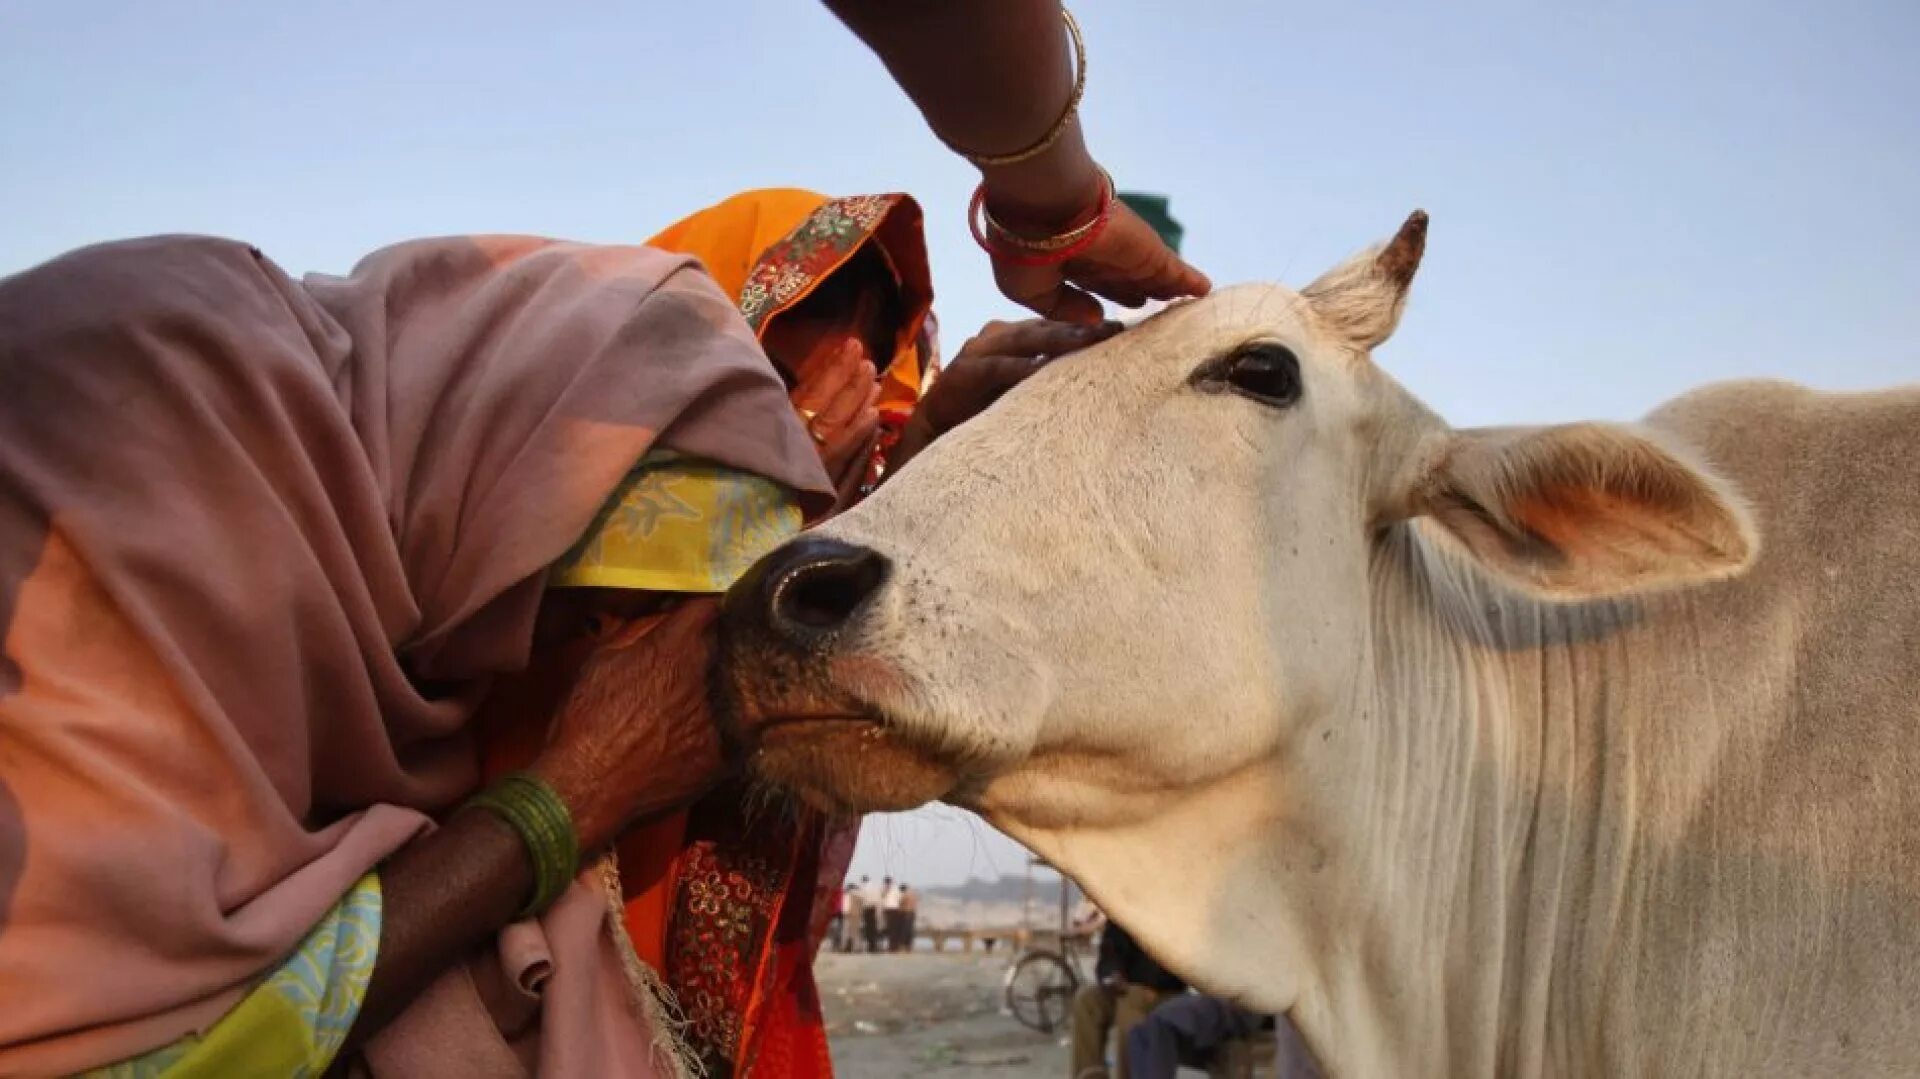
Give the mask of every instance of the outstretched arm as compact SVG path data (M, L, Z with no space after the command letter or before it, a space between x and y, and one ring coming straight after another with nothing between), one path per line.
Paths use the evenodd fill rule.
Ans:
M1096 215L1107 192L1098 167L1088 150L1073 101L1075 72L1059 0L945 0L939 3L903 3L898 0L826 0L827 6L876 53L940 138L958 151L977 157L1010 156L1040 144L1058 127L1057 138L1042 152L1013 163L981 165L987 211L1007 227L1036 238L1062 234ZM1110 222L1091 246L1063 265L1024 265L996 256L995 276L1005 294L1050 319L1097 323L1102 313L1088 291L1127 306L1207 292L1208 279L1182 261L1145 222L1117 203Z

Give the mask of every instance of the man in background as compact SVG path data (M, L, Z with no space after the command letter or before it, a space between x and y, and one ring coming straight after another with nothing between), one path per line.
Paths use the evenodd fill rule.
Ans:
M900 890L889 877L885 879L881 900L881 928L885 951L892 952L899 950L900 912Z
M833 936L833 946L842 952L849 952L860 946L860 912L866 909L866 897L860 890L866 883L866 877L861 877L859 882L847 881L847 887L841 890L841 921L839 925L839 935Z
M882 890L871 883L870 878L863 876L861 890L863 902L861 916L861 933L865 950L870 953L880 951L880 914L882 898ZM886 886L890 891L891 879L887 877Z
M900 926L897 947L898 951L909 952L913 950L916 928L916 920L918 901L918 893L912 892L907 884L900 884L899 906L899 916Z
M1250 1012L1221 998L1186 992L1164 1001L1122 1038L1123 1052L1130 1079L1174 1079L1180 1067L1206 1070L1231 1043L1253 1037L1262 1031L1273 1031L1275 1043L1275 1074L1281 1079L1322 1079L1316 1061L1286 1016L1273 1017Z
M1129 1071L1125 1053L1126 1039L1133 1028L1162 1002L1186 989L1185 984L1148 955L1118 923L1109 919L1101 935L1095 971L1097 983L1081 990L1074 999L1070 1079L1105 1079L1110 1074L1105 1057L1109 1034L1116 1034L1120 1049L1116 1054L1119 1062L1114 1072L1119 1079L1128 1079Z

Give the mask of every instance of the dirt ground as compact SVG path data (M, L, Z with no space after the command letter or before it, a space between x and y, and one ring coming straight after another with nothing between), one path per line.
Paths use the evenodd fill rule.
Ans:
M863 955L823 953L816 968L836 1074L844 1079L899 1079L934 1075L946 1079L1059 1079L1068 1072L1068 1055L1064 1032L1045 1037L1024 1028L1002 1010L1002 981L1008 957L967 957L954 954Z

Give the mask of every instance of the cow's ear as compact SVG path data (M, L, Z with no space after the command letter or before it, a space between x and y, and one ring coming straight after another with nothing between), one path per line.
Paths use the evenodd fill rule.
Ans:
M1408 509L1425 517L1491 571L1541 599L1575 601L1725 578L1749 566L1758 552L1758 538L1748 510L1730 486L1681 451L1661 444L1647 432L1616 425L1590 423L1532 428L1460 430L1444 434L1422 471Z
M1415 210L1391 240L1352 257L1324 274L1300 291L1327 329L1343 340L1368 351L1387 340L1398 324L1409 288L1423 256L1428 224L1427 213Z

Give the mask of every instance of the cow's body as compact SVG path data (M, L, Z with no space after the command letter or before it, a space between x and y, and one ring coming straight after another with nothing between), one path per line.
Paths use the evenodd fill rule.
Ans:
M1700 391L1660 411L1650 421L1702 450L1752 503L1764 536L1760 560L1739 579L1626 605L1618 624L1583 641L1489 654L1488 687L1506 686L1506 729L1534 732L1516 774L1538 774L1530 858L1543 867L1520 894L1522 917L1555 919L1555 952L1523 960L1527 984L1544 989L1540 1019L1513 1027L1521 1071L1661 1075L1920 1075L1920 473L1920 392L1836 396L1748 383ZM1590 620L1564 610L1548 622L1570 627ZM1502 936L1511 948L1523 935L1511 919Z
M1739 384L1696 392L1649 421L1701 449L1748 496L1765 537L1761 558L1745 576L1682 593L1603 605L1556 607L1516 598L1414 537L1382 550L1371 721L1379 725L1361 754L1312 771L1347 775L1383 805L1349 841L1416 862L1378 867L1378 888L1329 903L1306 937L1383 941L1379 954L1326 958L1325 987L1298 1000L1296 1017L1351 1075L1920 1075L1920 475L1920 392L1834 397L1777 385ZM1159 925L1155 888L1143 878L1133 917ZM1041 848L1074 847L1070 837L1034 836Z
M831 805L877 809L938 796L970 806L1065 869L1166 963L1203 985L1292 1016L1332 1075L1920 1075L1920 390L1839 397L1769 383L1712 387L1664 407L1641 428L1451 433L1339 341L1374 346L1386 333L1356 313L1380 274L1330 293L1232 292L1168 313L1101 352L1065 362L929 451L877 497L827 528L833 540L886 558L886 577L832 607L828 633L762 631L743 610L782 599L781 581L818 589L804 546L743 587L728 611L745 712L762 717L865 716L769 730L762 770ZM1300 354L1307 390L1297 403L1258 410L1125 365L1177 373L1251 335L1272 335ZM1197 458L1180 445L1203 430L1211 450Z

